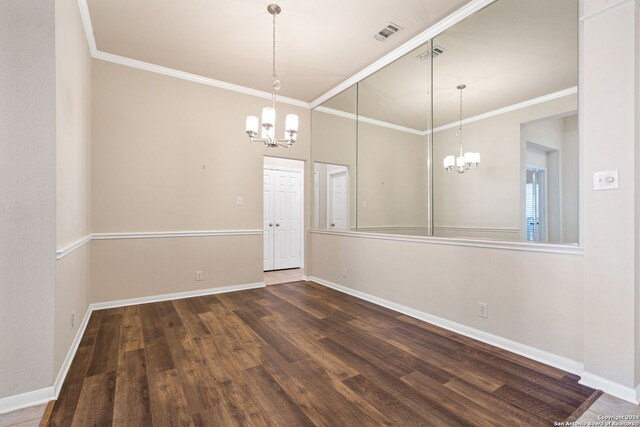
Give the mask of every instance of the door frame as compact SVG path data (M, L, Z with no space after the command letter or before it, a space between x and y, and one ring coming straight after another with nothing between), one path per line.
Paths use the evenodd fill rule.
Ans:
M305 257L306 229L305 225L306 219L306 211L305 207L306 201L306 181L305 176L306 164L306 160L284 158L280 157L263 155L263 161L262 176L264 176L264 170L277 170L289 172L297 172L301 173L301 181L300 214L301 243L300 241L301 255L300 268L305 268ZM264 218L264 198L261 197L262 203L262 207L261 211ZM290 163L291 165L278 164L280 163ZM264 242L261 247L263 252L264 250ZM260 185L264 185L263 181ZM264 252L263 253L263 260L264 258Z

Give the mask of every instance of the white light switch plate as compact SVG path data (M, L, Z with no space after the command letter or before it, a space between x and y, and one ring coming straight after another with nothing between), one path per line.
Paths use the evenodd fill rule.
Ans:
M609 171L599 171L593 173L593 190L605 190L618 189L619 185L618 170L611 170Z

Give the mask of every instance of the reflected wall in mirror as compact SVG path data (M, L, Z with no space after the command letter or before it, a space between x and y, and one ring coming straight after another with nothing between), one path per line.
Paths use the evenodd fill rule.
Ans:
M348 173L348 228L361 231L458 238L563 243L578 243L578 166L577 79L577 0L498 0L316 108L312 113L312 160L317 163L346 166ZM462 135L464 151L480 153L480 166L462 173L445 171L443 160L447 155L458 155ZM313 197L322 213L327 209L327 202L325 197ZM331 222L323 221L318 213L316 226L329 229ZM458 87L465 84L462 103Z
M312 209L311 223L313 228L328 229L352 229L356 227L356 181L355 177L357 142L357 85L354 85L312 110L311 117L312 122L311 133L312 145L311 154L314 167ZM336 200L328 202L327 198L336 196ZM342 214L346 217L338 219ZM344 189L339 186L347 185ZM343 174L337 173L339 169Z
M433 75L434 110L433 155L434 168L433 179L434 232L435 236L568 243L577 243L578 152L577 147L577 0L499 0L437 36L433 42L445 52L434 60ZM459 84L466 84L462 106L462 132L465 151L480 152L481 166L463 173L447 172L441 164L445 156L458 152L460 133L460 111ZM534 193L530 181L534 175L540 178Z
M363 231L415 235L430 235L430 167L429 163L431 116L431 73L432 59L431 40L358 83L358 204L357 229Z
M333 230L350 230L350 225L349 209L350 201L350 174L348 166L331 164L318 162L314 162L314 205L312 223L314 228L328 229Z

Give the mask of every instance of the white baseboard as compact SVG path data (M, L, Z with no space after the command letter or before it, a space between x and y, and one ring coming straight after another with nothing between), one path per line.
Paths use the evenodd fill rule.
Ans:
M606 393L634 404L640 404L640 385L635 388L624 386L620 384L594 374L584 371L580 374L582 379L578 382L583 385L601 390Z
M17 410L45 403L49 402L53 398L54 392L53 386L42 389L6 397L0 399L0 414L3 414Z
M229 286L174 293L127 299L110 301L91 304L91 309L95 310L141 304L187 298L199 296L216 294L240 291L265 287L264 282L257 282L255 283Z
M89 305L75 335L74 339L56 378L53 388L54 391L52 399L57 399L67 374L85 331L92 312L92 307Z
M387 308L460 334L540 362L578 375L584 370L583 363L538 349L467 326L399 304L316 277L309 275L309 280L339 291Z
M90 304L86 312L53 386L17 395L10 396L0 399L0 414L6 413L25 408L45 403L58 398L60 391L85 331L92 312L96 310L163 301L187 298L191 297L224 293L260 288L266 287L263 281L255 283L246 284L167 294L145 297L112 301Z

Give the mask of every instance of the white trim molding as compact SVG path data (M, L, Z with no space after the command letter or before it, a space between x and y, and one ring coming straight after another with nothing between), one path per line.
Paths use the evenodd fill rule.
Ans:
M71 253L92 240L136 239L153 238L170 238L193 237L226 236L257 235L261 235L263 231L259 229L246 229L242 230L207 230L185 231L169 231L147 232L125 232L103 233L95 233L88 235L61 248L56 250L56 259L58 260Z
M134 239L159 238L192 237L226 236L253 235L261 235L263 231L259 229L248 229L244 230L211 230L189 231L170 231L148 232L125 232L103 233L96 233L92 234L92 240Z
M534 98L518 103L494 110L462 120L463 125L514 111L520 109L540 104L571 95L577 94L578 90L577 85L569 88ZM458 127L461 122L454 122L437 127L433 129L433 134L450 128Z
M209 295L241 291L260 288L265 288L265 282L257 282L255 283L245 284L205 289L157 295L135 298L94 303L90 307L91 311L128 306L133 305L150 303L188 298L199 296Z
M98 50L96 42L87 0L78 0L79 9L91 56L95 59L106 61L147 71L193 82L240 93L267 99L271 99L272 95L271 93L194 74L118 55ZM309 109L311 105L307 102L287 97L278 96L278 101L287 104Z
M479 10L494 2L496 0L472 0L472 1L435 24L367 67L360 71L311 102L278 96L278 101L284 103L308 109L316 107L328 99L387 65ZM271 93L182 71L101 51L97 47L89 8L86 0L78 0L79 9L90 53L93 58L181 79L262 98L271 99Z
M54 391L53 387L49 387L16 395L0 398L0 414L3 414L33 406L46 403L54 398Z
M314 107L314 111L333 115L352 120L356 120L378 126L392 129L420 136L428 135L460 126L458 121L450 123L437 127L432 130L419 130L410 128L392 123L350 113L322 106ZM518 103L510 105L475 116L464 119L461 124L467 124L515 111L524 108L540 104L572 95L577 94L578 90L577 86L569 88L534 98Z
M65 358L54 383L53 390L53 399L57 399L61 390L63 384L72 362L83 336L92 312L91 304L89 305L75 335L70 348Z
M235 84L214 79L170 68L117 55L97 50L93 56L96 59L114 63L159 74L227 90L270 100L273 97L271 93ZM277 102L296 106L308 109L311 107L308 102L282 96L277 96Z
M581 378L579 383L583 385L604 391L606 393L634 404L640 404L640 385L635 388L625 386L615 382L591 373L584 371L580 374Z
M451 238L424 236L410 236L358 231L310 229L310 234L317 234L372 239L430 244L461 246L493 249L512 250L534 252L554 253L570 255L577 255L582 256L584 252L583 248L577 245L555 244L513 241L508 241L473 239Z
M327 107L319 106L314 108L314 111L328 114L352 120L370 124L391 129L416 135L423 136L427 134L427 131L423 131L406 127L392 123L370 118L365 116L361 116L354 113L350 113Z
M432 324L482 342L566 371L576 374L583 372L583 364L577 361L498 336L415 309L372 295L313 276L309 276L308 280L315 282L338 291L390 309L406 315Z
M487 227L465 226L436 225L434 225L434 231L455 232L485 233L498 234L512 234L519 235L520 230L518 228L502 227Z
M92 239L92 235L89 234L61 248L56 250L56 259L58 260L69 254L82 246L87 243Z

